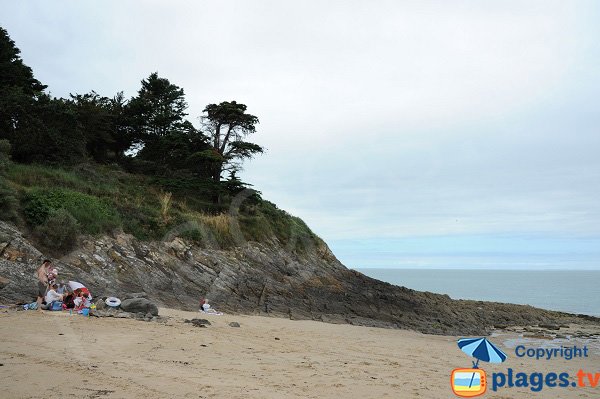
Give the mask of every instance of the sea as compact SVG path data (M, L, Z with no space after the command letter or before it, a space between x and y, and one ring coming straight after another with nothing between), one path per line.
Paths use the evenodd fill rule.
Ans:
M503 302L518 304L526 304L541 308L595 316L600 316L600 270L472 270L450 269L402 269L362 268L357 270L366 275L389 283L417 290L445 294L454 299L466 299Z

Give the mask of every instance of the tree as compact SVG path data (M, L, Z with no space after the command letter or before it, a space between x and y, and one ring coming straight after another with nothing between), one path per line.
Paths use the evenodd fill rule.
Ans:
M71 95L71 101L76 111L78 121L85 135L87 153L97 162L102 163L121 160L126 150L131 147L132 141L130 123L125 114L126 103L122 91L111 99L100 95L93 91L86 94Z
M35 123L29 127L30 134L26 137L21 137L15 142L20 146L13 151L14 157L23 162L33 162L59 164L75 164L86 160L86 138L77 118L77 112L71 103L65 100L44 95L37 102L35 108L36 116Z
M14 41L9 36L7 31L0 27L0 88L15 87L20 88L25 95L35 96L40 94L47 86L41 84L38 80L34 78L31 68L25 65L20 57L20 50L16 47Z
M260 122L256 116L246 113L247 105L232 101L207 105L201 118L204 124L205 132L210 138L211 152L205 154L205 159L213 163L211 177L215 183L220 183L224 171L233 172L234 177L237 171L241 170L241 162L263 152L263 148L256 144L242 140L249 135L256 132L256 125Z
M0 138L9 139L12 143L16 135L28 136L27 127L34 125L36 116L34 108L38 98L43 95L43 91L46 87L34 78L31 68L25 65L20 57L20 51L10 37L5 29L0 28Z
M185 100L183 89L169 82L169 79L161 78L154 72L146 79L141 81L142 86L138 93L137 97L132 98L128 106L128 110L132 120L132 124L138 141L144 143L156 137L166 135L173 132L179 132L187 130L192 125L183 119L186 115L187 104Z
M109 149L114 142L113 133L113 116L110 107L110 99L99 95L93 91L84 95L77 94L75 95L71 94L71 100L77 115L77 121L80 125L85 135L87 153L96 161L102 163L106 162L109 157Z

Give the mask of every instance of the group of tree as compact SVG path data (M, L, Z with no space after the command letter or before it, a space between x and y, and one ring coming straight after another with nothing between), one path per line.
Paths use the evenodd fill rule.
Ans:
M236 176L243 161L263 152L259 145L245 141L246 137L255 132L259 119L248 113L246 105L233 101L207 105L203 111L198 129L189 121L184 90L156 73L141 81L141 87L135 96L128 100L121 91L110 99L95 92L71 95L67 98L56 98L46 93L46 86L35 78L31 68L24 64L20 56L20 51L4 29L0 27L0 138L10 141L12 159L17 162L69 165L85 162L116 163L130 171L168 178L189 177L187 181L195 182L212 191L214 201L219 202L222 193L240 190L245 185Z

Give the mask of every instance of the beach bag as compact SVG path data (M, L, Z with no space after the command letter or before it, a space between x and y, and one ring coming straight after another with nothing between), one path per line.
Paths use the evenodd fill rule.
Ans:
M64 304L60 301L55 301L51 303L50 310L53 311L62 311L63 309L62 305Z

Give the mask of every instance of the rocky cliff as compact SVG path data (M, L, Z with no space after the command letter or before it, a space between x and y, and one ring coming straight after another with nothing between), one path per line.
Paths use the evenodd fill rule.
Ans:
M262 243L249 243L231 250L202 249L177 238L156 242L140 242L128 234L116 233L112 236L83 238L75 251L53 262L60 271L60 280L75 280L85 283L96 296L119 296L129 292L143 292L160 305L191 310L198 308L199 297L208 297L215 308L228 312L249 313L339 323L412 329L426 333L464 335L485 334L494 326L531 325L583 320L574 316L522 306L496 303L454 300L445 295L416 291L382 282L345 268L324 244L319 244L299 253L290 251L274 240ZM36 282L34 272L46 255L42 253L14 226L0 222L0 304L32 301L35 296Z

